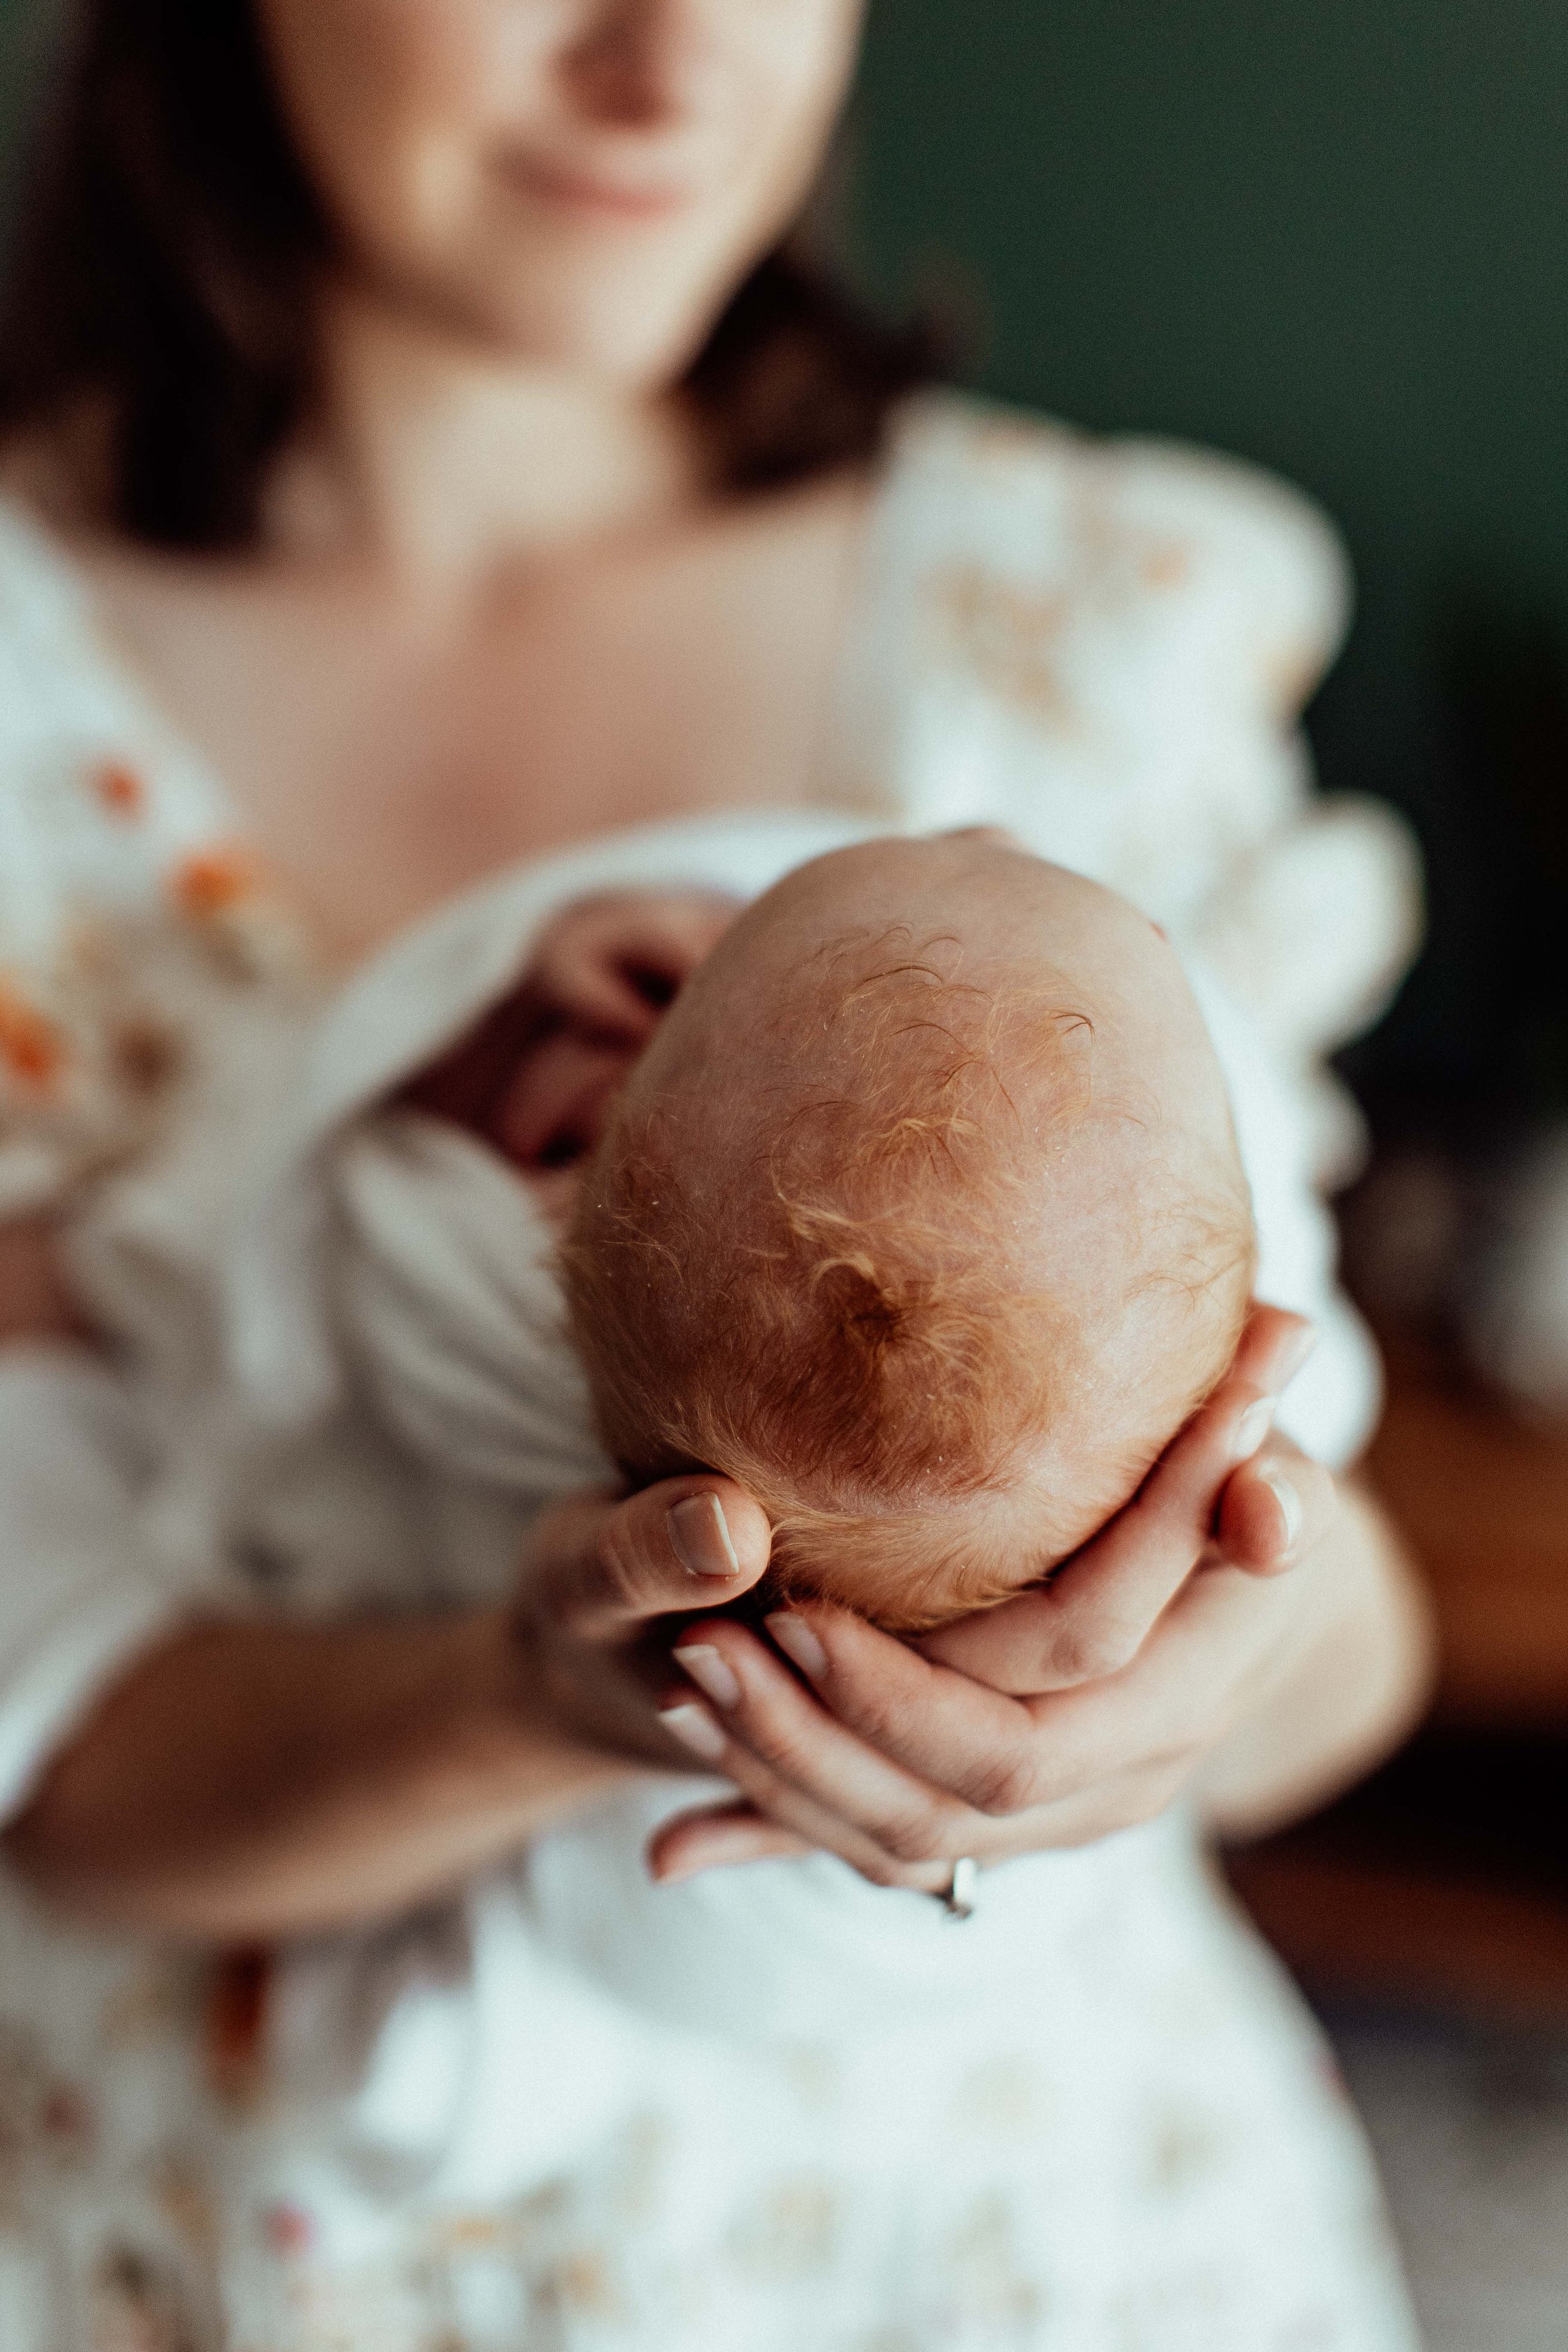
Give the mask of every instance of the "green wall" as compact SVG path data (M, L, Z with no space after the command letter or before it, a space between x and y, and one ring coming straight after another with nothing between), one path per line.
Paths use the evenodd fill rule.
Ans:
M1432 856L1435 953L1362 1073L1386 1087L1563 1094L1568 1000L1568 8L1556 0L895 0L878 10L864 79L858 228L865 262L886 290L957 292L985 321L979 374L994 390L1095 425L1186 434L1247 453L1297 478L1326 503L1347 531L1362 585L1351 650L1312 716L1321 765L1331 783L1386 793L1416 814Z
M1432 857L1436 951L1359 1073L1374 1088L1568 1095L1568 6L1563 0L887 0L875 1L855 142L854 237L868 277L894 301L928 289L983 321L975 374L992 389L1094 425L1185 434L1245 452L1301 480L1334 511L1350 539L1363 588L1351 652L1312 714L1321 762L1331 783L1387 793L1417 816ZM58 1L0 0L0 133Z
M9 197L15 170L17 134L28 100L44 65L62 12L62 0L0 0L0 202Z

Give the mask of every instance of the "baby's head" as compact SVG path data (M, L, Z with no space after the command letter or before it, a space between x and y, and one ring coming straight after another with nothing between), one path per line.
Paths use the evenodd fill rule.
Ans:
M805 866L750 908L686 987L632 1075L585 1174L565 1260L573 1321L609 1451L636 1483L700 1465L732 1475L763 1501L775 1525L774 1584L837 1598L895 1632L923 1631L1036 1581L1121 1505L1230 1361L1247 1305L1253 1264L1251 1213L1217 1062L1175 955L1145 919L1110 893L986 835L860 846Z

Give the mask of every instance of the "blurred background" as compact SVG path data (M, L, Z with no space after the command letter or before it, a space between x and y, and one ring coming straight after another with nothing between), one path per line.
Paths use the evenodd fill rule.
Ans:
M1568 10L1542 0L1101 0L1094 8L1010 0L880 0L845 161L841 232L858 274L893 307L922 302L955 328L984 387L1090 427L1195 437L1288 474L1328 507L1347 536L1361 586L1355 634L1309 720L1325 783L1387 797L1415 824L1428 863L1430 945L1390 1017L1344 1060L1373 1139L1367 1171L1343 1202L1347 1270L1388 1351L1391 1406L1369 1473L1406 1530L1436 1596L1444 1649L1434 1724L1368 1787L1292 1836L1234 1861L1237 1883L1326 2016L1378 2141L1436 2352L1563 2352L1568 2334ZM21 130L59 14L54 0L0 0L0 232Z
M1305 485L1339 520L1355 556L1361 599L1353 641L1310 719L1326 782L1385 794L1415 819L1429 858L1434 952L1354 1070L1374 1097L1562 1106L1568 1097L1568 959L1562 953L1568 835L1558 764L1568 752L1568 471L1562 463L1568 349L1563 231L1568 225L1568 12L1538 0L1329 0L1289 8L1241 0L1112 0L1091 10L1043 7L1037 0L887 0L877 14L859 120L855 231L867 271L895 299L928 294L977 331L982 382L1000 393L1095 427L1191 436L1253 457Z

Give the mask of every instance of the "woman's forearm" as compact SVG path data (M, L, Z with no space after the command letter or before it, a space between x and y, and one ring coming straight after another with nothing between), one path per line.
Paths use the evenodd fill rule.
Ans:
M1289 1672L1269 1684L1242 1723L1215 1754L1196 1790L1199 1801L1220 1836L1240 1840L1268 1833L1326 1801L1382 1759L1418 1721L1430 1696L1435 1656L1429 1613L1418 1579L1394 1530L1373 1501L1352 1482L1344 1482L1338 1523L1309 1570L1318 1580L1315 1631L1293 1657Z
M204 1623L172 1638L126 1675L57 1760L4 1841L10 1862L47 1900L98 1923L203 1941L266 1938L383 1916L454 1884L637 1769L576 1741L552 1726L505 1612L495 1611L445 1618L308 1625Z

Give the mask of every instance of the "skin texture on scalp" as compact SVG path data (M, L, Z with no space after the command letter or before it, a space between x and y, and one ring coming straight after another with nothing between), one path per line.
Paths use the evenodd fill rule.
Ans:
M564 1258L573 1320L610 1450L638 1483L698 1465L724 1471L758 1495L776 1526L774 1586L827 1594L897 1632L924 1631L1034 1582L1118 1509L1231 1360L1254 1270L1250 1210L1217 1063L1174 954L1145 919L1105 890L988 837L874 844L816 861L756 902L688 986L634 1074L587 1172Z

